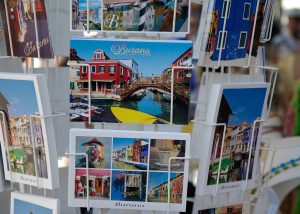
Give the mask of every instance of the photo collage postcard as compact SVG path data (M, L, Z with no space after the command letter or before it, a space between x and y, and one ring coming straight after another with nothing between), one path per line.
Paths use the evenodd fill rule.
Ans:
M168 205L168 179L170 179L170 205L171 210L183 211L185 210L187 182L188 176L188 161L174 159L170 160L170 178L168 173L169 159L179 157L185 157L189 154L190 142L190 138L189 134L146 132L122 131L96 130L72 129L70 133L70 152L78 154L75 158L70 157L69 176L69 206L74 207L85 206L88 193L91 207L126 209L166 210ZM88 177L86 174L88 166Z
M214 84L212 88L211 99L208 107L207 122L214 124L226 124L226 130L224 140L224 125L206 127L205 132L206 134L202 140L208 144L203 145L203 151L207 151L200 160L201 168L200 166L198 181L199 195L215 193L217 181L220 161L221 163L218 192L226 192L241 189L246 179L248 180L247 188L251 188L254 183L253 171L256 171L258 155L258 151L260 143L260 135L262 128L262 123L254 121L265 119L267 106L270 83L250 83L248 84ZM247 169L249 173L247 178Z
M0 115L0 139L5 175L5 179L13 182L17 182L40 187L51 189L58 185L58 176L56 152L54 130L52 120L45 120L38 116L51 114L50 105L48 98L47 89L42 87L46 84L44 76L40 75L7 74L2 73L0 76L0 110L5 113L5 119Z
M72 38L70 48L70 121L84 122L88 121L95 122L121 123L132 124L167 124L172 122L179 125L188 123L188 111L190 96L190 81L192 73L192 42L188 41L149 41L104 39L100 40L90 39L78 39ZM91 98L91 105L88 104Z
M198 47L197 47L200 51L198 64L206 67L227 66L240 66L247 65L250 56L252 61L257 55L259 42L260 42L260 36L264 18L266 0L251 0L231 1L225 0L223 1L214 0L210 1L206 1L203 6L204 10L201 18L200 29L197 41Z
M38 57L38 50L39 48L41 58L53 58L53 53L47 18L46 5L44 0L35 0L35 13L34 12L33 2L28 0L7 0L5 1L1 1L0 6L0 52L2 56L29 57ZM35 15L36 15L37 32L35 25ZM38 35L38 43L37 39L36 35Z
M71 19L71 31L83 31L87 30L109 32L152 32L156 33L161 32L170 33L174 32L189 33L190 11L190 6L191 2L188 0L161 0L157 1L139 0L130 0L126 1L118 0L90 0L89 2L86 0L71 0L71 6L72 10ZM86 25L89 20L89 26Z
M32 195L16 192L12 192L11 195L11 205L10 214L59 214L60 212L60 205L58 199L44 197L40 196Z

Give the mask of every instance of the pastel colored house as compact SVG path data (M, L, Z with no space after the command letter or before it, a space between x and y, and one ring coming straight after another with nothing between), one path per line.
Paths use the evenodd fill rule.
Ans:
M133 161L138 162L140 162L141 156L141 140L136 140L133 145Z
M178 175L170 180L170 201L173 203L182 203L183 183L184 174L178 174ZM151 189L149 192L149 201L154 201L167 202L168 196L168 182L164 182L160 184L159 184Z
M172 71L172 67L191 67L192 65L192 48L191 48L186 51L180 56L175 60L172 63L163 73L164 78L167 78L167 80L171 80ZM189 84L191 76L191 69L175 68L174 69L174 82L179 85L184 85L189 86Z

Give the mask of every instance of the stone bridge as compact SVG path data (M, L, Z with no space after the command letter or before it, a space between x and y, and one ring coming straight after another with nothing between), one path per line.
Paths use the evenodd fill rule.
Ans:
M134 93L139 90L149 88L155 88L163 90L168 92L171 93L171 85L170 81L165 81L163 78L159 77L151 77L147 78L144 78L132 83L129 85L125 85L119 93L120 97L120 100L123 100L127 98ZM174 93L175 97L181 100L187 105L189 104L189 95L190 97L189 88L187 87L178 85L174 83Z

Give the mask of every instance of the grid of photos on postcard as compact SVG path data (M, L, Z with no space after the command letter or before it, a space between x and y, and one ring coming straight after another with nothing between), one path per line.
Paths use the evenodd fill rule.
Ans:
M92 200L132 201L147 202L167 203L168 199L168 174L169 158L184 157L185 155L186 142L182 140L170 140L139 138L126 138L122 137L118 138L104 137L76 137L76 153L83 153L87 154L88 160L88 170L89 174L87 179L86 172L86 156L76 156L75 183L75 199L86 198L88 193ZM184 160L171 160L170 187L170 203L182 203L183 186L184 176ZM89 185L89 190L86 189Z

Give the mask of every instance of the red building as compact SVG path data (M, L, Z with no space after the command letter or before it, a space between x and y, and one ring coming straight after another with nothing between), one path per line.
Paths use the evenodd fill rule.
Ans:
M183 67L183 66L190 67L192 66L192 48L190 48L174 61L169 68L164 71L164 75L167 76L168 79L171 79L172 69L170 68L178 66ZM181 85L189 84L190 78L191 76L190 71L191 73L191 69L176 69L175 67L174 72L174 82Z
M171 201L174 203L181 203L182 201L183 185L183 176L182 174L178 176L171 180Z
M133 161L138 162L140 162L141 156L141 140L136 140L133 145Z
M111 59L101 50L99 49L94 52L93 60L86 62L90 67L91 71L91 80L92 92L96 92L102 94L115 94L117 88L122 88L126 84L131 83L138 73L137 68L137 63L132 59L125 60ZM88 91L89 66L80 66L80 80L77 81L79 85L79 89L82 91Z

